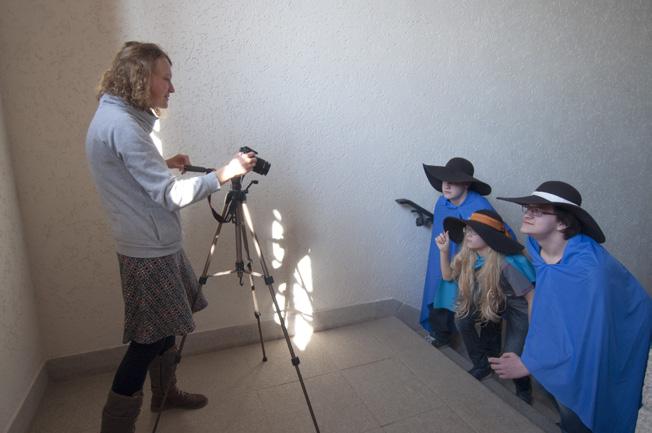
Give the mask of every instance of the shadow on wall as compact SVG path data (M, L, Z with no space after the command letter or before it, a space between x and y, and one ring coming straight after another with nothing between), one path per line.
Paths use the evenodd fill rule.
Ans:
M44 2L3 0L0 9L0 50L7 61L0 66L0 84L4 108L3 113L10 161L15 181L22 232L14 234L25 241L27 257L7 275L2 273L11 302L6 306L17 320L0 331L3 350L0 362L6 379L0 392L0 431L27 431L31 418L30 401L38 401L43 361L55 356L110 345L120 333L114 317L121 313L121 301L113 283L117 278L113 246L87 167L83 144L89 120L96 108L95 87L123 38L118 34L119 8L115 4L93 0L88 2ZM33 279L31 283L12 284L12 276L23 270ZM22 342L14 347L11 341L18 334ZM33 285L35 299L31 300L29 285Z
M20 2L15 0L3 2L0 24L0 49L11 61L0 73L0 83L7 109L6 117L30 266L32 273L41 330L48 330L43 333L46 358L107 346L114 343L122 325L115 319L122 311L113 241L107 228L106 219L88 169L84 148L87 127L97 105L96 86L124 39L119 28L121 16L119 5L102 2ZM34 161L51 161L34 171Z

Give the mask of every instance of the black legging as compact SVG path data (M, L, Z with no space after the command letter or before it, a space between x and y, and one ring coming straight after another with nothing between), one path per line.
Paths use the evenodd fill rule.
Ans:
M485 369L489 367L488 357L494 357L500 355L501 341L501 322L496 322L488 321L480 325L480 336L476 331L476 322L480 321L480 312L476 310L472 304L467 315L463 317L456 317L455 322L466 348L474 368L483 368Z
M150 344L142 344L132 341L115 375L112 387L112 391L120 395L131 396L142 389L147 373L150 364L156 356L161 355L175 344L175 336L169 336Z

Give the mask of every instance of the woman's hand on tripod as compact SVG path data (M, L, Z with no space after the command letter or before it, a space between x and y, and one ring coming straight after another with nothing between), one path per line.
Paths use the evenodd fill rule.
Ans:
M220 184L221 185L236 177L244 175L252 170L256 163L256 158L254 152L245 153L239 152L232 159L228 164L216 170L215 174Z

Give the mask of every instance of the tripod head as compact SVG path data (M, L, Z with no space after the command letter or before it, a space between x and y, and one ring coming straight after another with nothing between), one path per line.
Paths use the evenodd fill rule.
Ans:
M231 178L231 189L225 197L225 204L226 212L221 216L222 222L235 222L235 216L236 218L235 210L240 203L246 202L246 196L249 192L249 188L253 185L258 184L258 180L252 180L246 188L242 190L242 181L245 175ZM215 212L211 205L211 209L215 218L220 221ZM210 195L209 197L209 206L210 204Z
M230 181L231 185L231 189L225 198L225 208L226 210L223 215L218 214L213 207L211 201L211 196L207 196L208 203L214 218L219 222L234 222L236 205L246 201L246 194L248 194L250 187L259 183L258 180L252 180L246 188L242 190L242 181L245 175L233 177ZM209 173L214 171L214 169L199 166L185 165L184 168L186 172L198 172Z
M247 187L243 190L242 189L242 181L244 177L244 175L241 176L238 176L231 179L231 191L229 194L236 192L241 192L245 195L249 192L249 188L253 185L259 184L258 180L252 180Z

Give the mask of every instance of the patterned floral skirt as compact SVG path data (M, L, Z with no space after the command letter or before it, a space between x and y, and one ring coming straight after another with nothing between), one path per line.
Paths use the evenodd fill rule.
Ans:
M168 336L188 334L196 328L191 314L207 307L207 302L199 287L197 279L183 249L178 252L164 257L148 258L135 258L118 254L125 309L125 324L123 338L123 344L132 341L143 344L150 344ZM195 299L195 306L191 305Z

